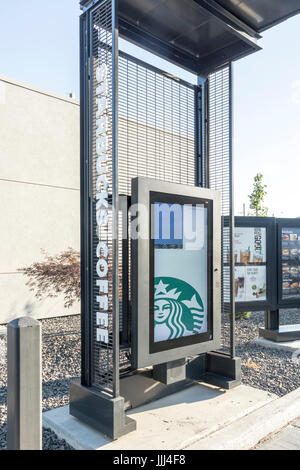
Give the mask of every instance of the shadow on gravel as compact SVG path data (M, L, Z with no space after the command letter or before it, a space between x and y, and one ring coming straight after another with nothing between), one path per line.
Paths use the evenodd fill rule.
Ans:
M7 430L7 424L5 423L1 425L0 426L0 450L6 449Z
M7 397L7 390L6 386L4 387L0 387L0 406L2 405L6 405Z

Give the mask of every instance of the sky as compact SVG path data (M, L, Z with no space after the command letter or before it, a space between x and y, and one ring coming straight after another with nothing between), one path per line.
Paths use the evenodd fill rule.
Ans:
M269 216L286 217L300 217L300 180L300 56L299 52L300 38L300 14L264 33L260 44L264 49L234 63L234 171L235 213L241 215L245 204L247 214L249 207L248 196L252 189L254 176L260 171L263 175L267 190L265 204L269 209ZM78 0L15 0L11 2L0 0L0 74L42 88L64 95L74 92L79 98L79 41L78 18L80 13ZM139 50L121 40L121 48L154 64L158 67L165 68L165 62ZM194 82L194 76L169 65L168 71L189 81Z

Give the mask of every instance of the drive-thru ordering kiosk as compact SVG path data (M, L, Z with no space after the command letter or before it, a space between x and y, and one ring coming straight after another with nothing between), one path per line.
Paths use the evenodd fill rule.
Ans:
M132 365L138 369L144 367L167 363L172 361L218 349L220 345L221 279L221 218L219 193L213 190L182 185L145 178L137 178L132 180L132 208L138 215L138 222L133 217L131 230L132 262ZM136 230L137 224L141 229L142 234Z
M280 308L300 308L300 219L290 218L258 217L235 217L234 254L235 271L234 282L235 310L239 312L250 311L265 311L265 328L259 328L259 334L266 339L278 342L296 340L300 339L300 324L288 325L280 325Z
M70 385L70 413L114 439L135 429L135 421L124 414L126 410L182 389L200 379L227 388L238 385L240 380L240 361L235 356L234 325L234 268L232 156L232 62L260 49L257 42L261 31L299 12L298 1L247 0L243 2L195 0L82 0L81 31L81 242L82 370L81 380ZM120 51L118 44L119 36L194 74L196 82L190 83L172 75L166 64L165 71ZM221 315L230 322L230 342L221 344Z

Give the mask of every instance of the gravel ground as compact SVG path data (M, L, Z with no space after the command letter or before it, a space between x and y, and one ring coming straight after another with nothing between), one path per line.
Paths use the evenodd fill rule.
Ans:
M282 351L270 350L251 343L253 339L258 337L258 327L264 325L264 312L254 312L249 319L241 319L236 321L236 354L242 359L242 380L245 384L268 391L280 396L300 387L300 365L292 361L291 353ZM69 382L71 378L79 377L80 371L80 316L71 316L42 320L43 340L43 411L68 404L69 398ZM0 449L6 449L6 339L0 338ZM61 440L49 429L43 429L43 450L70 450L71 448L66 442ZM287 310L281 313L281 324L300 323L300 310ZM224 346L229 344L229 321L224 320L222 330Z
M264 312L252 312L250 319L241 319L236 321L236 356L241 357L242 363L242 382L253 387L265 390L280 396L282 396L300 387L300 364L292 361L292 353L283 351L267 349L253 343L251 341L258 337L258 328L264 326ZM300 309L280 311L280 324L291 324L300 323ZM229 322L225 321L223 327L223 344L228 344L229 340Z

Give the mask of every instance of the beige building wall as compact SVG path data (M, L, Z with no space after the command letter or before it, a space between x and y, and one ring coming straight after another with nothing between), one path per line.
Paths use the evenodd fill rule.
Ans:
M54 255L70 247L79 249L80 238L79 223L80 210L79 187L79 103L75 100L49 93L9 79L0 75L0 205L1 209L0 226L0 324L6 323L14 318L25 315L40 318L80 313L79 303L69 309L65 309L62 297L45 299L39 302L26 286L26 277L17 270L29 265L35 261L43 259L41 249L46 250L49 254Z

